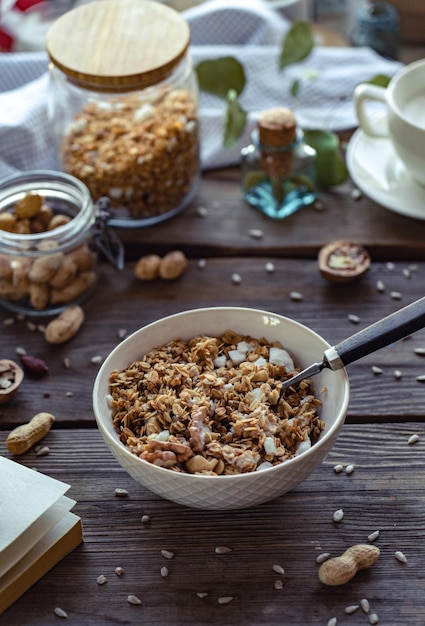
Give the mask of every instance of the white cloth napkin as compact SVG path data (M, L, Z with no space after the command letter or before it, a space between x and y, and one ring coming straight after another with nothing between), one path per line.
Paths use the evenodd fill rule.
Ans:
M263 109L274 106L286 106L293 109L299 125L305 129L341 130L358 126L352 101L353 92L358 83L368 80L378 74L392 75L401 67L400 63L383 58L369 48L341 48L316 46L310 56L303 61L279 71L278 64L283 39L291 25L282 15L276 12L263 0L211 0L183 13L191 28L191 49L194 65L205 59L233 56L243 64L246 76L246 86L240 97L240 104L249 115L245 133L233 148L227 149L222 146L225 115L225 105L222 100L209 94L202 93L200 99L201 160L203 169L238 164L241 147L250 142L250 134L258 114ZM47 108L49 81L47 69L47 56L44 52L0 54L0 180L15 172L32 169L60 169L55 154ZM290 89L295 79L301 83L297 97L291 96Z

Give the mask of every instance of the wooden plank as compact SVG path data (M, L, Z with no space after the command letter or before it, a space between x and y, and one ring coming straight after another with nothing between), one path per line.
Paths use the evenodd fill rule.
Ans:
M53 611L57 605L68 612L70 622L85 626L142 622L154 625L213 624L271 625L283 624L321 626L334 616L342 623L355 626L367 623L367 617L360 609L350 618L343 613L345 608L367 597L383 624L398 626L420 625L425 622L423 595L425 535L424 496L425 463L423 449L425 438L424 423L372 425L345 425L335 447L323 464L293 492L255 508L230 512L202 511L183 507L162 499L139 485L120 468L95 429L52 430L46 439L51 455L38 458L32 450L18 460L72 485L69 495L78 501L74 511L83 518L85 542L43 578L1 617L10 626L58 624ZM318 581L316 557L324 551L337 556L351 545L367 541L368 534L376 530L381 532L375 544L382 550L378 562L369 570L358 573L352 581L341 587L326 587ZM352 475L337 474L332 470L336 463L356 465ZM339 507L345 511L344 519L336 525L331 516ZM400 564L394 557L395 550L403 550L408 560L407 564ZM128 594L136 594L142 601L142 606L131 606L127 600ZM420 442L409 446L406 440L414 431L420 435ZM128 489L128 498L117 498L113 492L118 487ZM233 549L229 554L217 555L214 548L225 545ZM233 596L231 604L219 605L218 597ZM168 561L160 553L164 549L174 552L174 558ZM272 568L277 563L285 569L285 575L276 574ZM164 565L169 569L169 577L163 578L159 572ZM125 574L119 578L115 573L116 566L124 567ZM108 582L101 586L95 582L102 573ZM152 522L143 525L140 517L148 514ZM282 579L283 589L275 590L274 582ZM0 452L7 455L2 432ZM209 593L200 599L196 593Z
M121 273L104 264L98 290L84 305L86 320L78 335L70 343L54 346L47 344L40 332L28 330L27 319L18 319L11 325L1 324L1 357L16 359L16 349L21 346L30 354L44 359L49 367L49 375L40 379L26 377L15 400L0 407L0 429L26 421L39 411L51 411L61 424L93 424L91 390L99 366L90 361L95 356L105 357L119 341L118 330L125 329L129 333L160 317L193 308L230 305L261 308L285 315L311 327L333 344L371 323L423 295L423 280L425 265L420 263L409 279L402 275L408 264L400 263L391 271L384 263L374 263L368 274L358 281L347 285L326 283L319 274L316 262L281 259L273 259L276 269L271 275L264 269L269 258L211 259L204 270L199 270L195 260L190 262L188 270L179 280L142 283L134 279L130 262ZM425 330L417 332L411 339L394 344L349 366L351 397L348 420L354 421L423 419L424 386L415 379L425 373L425 359L413 353L416 347L425 347ZM300 302L291 301L290 292L296 290L305 298ZM233 285L231 278L233 271L243 276L241 284ZM385 283L386 291L380 294L376 289L378 279ZM351 314L359 315L360 324L352 324L347 317ZM372 366L379 366L384 371L379 377L372 374ZM2 312L0 323L15 318L6 312ZM390 291L398 291L402 297L400 301L391 299ZM403 378L395 381L394 369L402 370ZM63 363L66 358L70 358L71 366L68 370ZM42 318L35 323L46 323L48 319Z
M190 206L175 218L147 228L137 229L117 229L117 233L125 244L127 257L134 260L143 252L164 252L178 248L183 249L190 257L209 256L220 256L271 255L283 257L314 258L321 247L330 241L349 238L368 247L376 260L425 260L425 221L411 218L392 212L364 196L358 200L351 196L354 186L350 180L343 184L330 190L321 190L319 194L322 210L318 211L309 206L282 221L272 220L245 203L241 195L238 168L205 172L196 198ZM253 239L249 234L250 229L260 229L265 234L261 240ZM198 213L199 206L207 209L207 217L201 218Z

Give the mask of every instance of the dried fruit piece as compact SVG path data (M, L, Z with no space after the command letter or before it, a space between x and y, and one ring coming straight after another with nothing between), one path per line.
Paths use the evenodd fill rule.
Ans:
M21 367L13 361L8 359L0 359L0 404L4 404L10 401L17 393L24 376L24 373Z
M43 375L48 372L48 367L44 360L30 355L21 355L21 362L23 366L25 371L30 375L38 377Z
M319 251L318 259L319 269L323 278L332 282L347 282L357 278L367 271L370 265L370 256L366 249L358 244L347 240L340 240L328 244Z

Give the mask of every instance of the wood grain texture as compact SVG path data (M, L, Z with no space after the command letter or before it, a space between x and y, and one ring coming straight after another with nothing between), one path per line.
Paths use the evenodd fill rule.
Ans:
M68 494L78 501L74 511L83 518L85 541L3 614L0 622L12 626L54 625L58 623L53 611L57 605L68 612L68 622L82 626L140 623L162 626L166 624L275 625L287 624L305 626L324 625L335 615L341 624L365 625L367 618L360 609L348 618L343 610L366 596L380 619L379 623L394 626L421 625L425 622L424 587L425 513L423 485L425 477L424 443L425 429L423 424L407 423L395 425L345 425L335 447L323 464L293 492L255 508L233 512L198 511L174 504L152 494L129 477L110 454L96 430L60 429L55 426L46 439L51 451L48 457L37 457L32 450L19 461L73 485ZM381 534L375 543L382 551L379 560L371 569L360 573L346 585L334 588L325 587L318 581L316 556L325 551L337 556L351 545L367 541L368 534L379 529ZM336 474L333 469L336 463L356 465L352 475ZM334 510L344 509L344 519L338 524L331 521ZM395 550L403 550L408 560L407 564L400 564L394 557ZM127 601L128 594L136 594L142 601L142 606L132 606ZM412 446L407 445L407 437L414 432L420 434L420 441ZM118 498L113 494L117 487L128 489L128 498ZM229 546L233 551L222 556L215 553L216 546ZM219 605L218 597L233 596L231 604ZM164 549L174 552L174 558L168 561L160 553ZM106 576L107 584L100 586L95 582L100 573ZM277 563L285 569L285 575L276 574L272 568ZM3 432L0 437L0 452L6 455ZM116 566L124 568L125 574L119 578L115 573ZM165 565L170 575L163 579L159 571ZM150 515L151 523L142 524L141 515ZM283 589L275 590L274 582L282 579ZM196 593L207 593L206 598L199 598Z
M99 365L90 361L95 356L105 357L119 341L118 332L123 328L129 333L158 318L188 309L212 306L244 306L264 309L287 316L309 326L333 345L371 323L422 296L425 264L420 263L408 279L402 273L409 265L399 262L392 271L384 263L373 263L369 272L360 280L347 285L327 283L320 275L316 261L255 257L210 259L205 270L200 270L195 259L191 260L185 275L174 281L139 282L133 276L133 264L129 262L121 273L104 264L98 290L84 305L85 321L78 335L68 343L56 346L48 345L40 332L28 330L27 320L16 319L11 326L3 323L15 318L5 311L0 314L2 358L18 359L16 349L21 346L31 355L44 359L50 368L47 376L36 380L27 375L16 396L9 404L0 406L0 429L28 421L37 411L53 412L59 425L94 425L91 400L92 387ZM425 347L425 328L415 333L410 339L398 342L348 366L352 394L347 421L423 420L425 385L417 381L415 377L425 374L425 358L414 353L414 348ZM300 292L304 297L299 303L290 299L291 291ZM265 269L266 262L271 260L275 263L275 272L268 274ZM240 273L242 284L233 285L232 272ZM387 288L384 293L378 292L375 285L381 279ZM350 313L359 316L358 325L349 321ZM402 370L402 380L394 380L395 369ZM373 375L372 366L382 368L382 375ZM392 291L401 293L401 300L391 299ZM71 366L68 370L64 364L65 359L70 359ZM49 320L42 318L35 323L44 323ZM312 360L317 360L322 355L312 355Z
M163 253L171 249L182 248L190 257L213 256L260 256L269 255L281 257L316 258L319 249L329 242L342 239L350 239L367 247L374 260L394 261L399 260L425 260L425 221L414 219L392 212L364 196L357 200L352 197L353 183L349 180L344 184L331 190L320 190L319 197L322 208L320 212L309 206L281 221L272 220L244 202L241 195L239 170L235 168L204 172L198 194L190 206L174 218L154 226L141 229L118 229L117 232L126 245L127 259L134 259L144 252ZM250 229L261 229L264 234L263 239L253 239L249 233ZM198 207L204 207L208 210L206 218L199 217Z

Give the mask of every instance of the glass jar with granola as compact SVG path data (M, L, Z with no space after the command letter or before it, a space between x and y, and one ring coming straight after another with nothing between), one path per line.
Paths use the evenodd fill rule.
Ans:
M111 225L123 227L139 227L155 224L180 212L194 198L199 177L198 96L197 83L189 51L190 29L180 13L165 5L147 0L101 0L78 7L66 13L55 22L47 34L46 45L50 61L51 82L49 113L62 169L85 182L95 202L99 197L109 197L111 204Z
M107 213L92 202L89 190L81 181L65 173L50 171L32 171L11 176L0 184L0 304L9 310L26 315L39 316L57 314L72 304L80 303L90 295L96 286L98 277L98 251L106 251L108 242L106 218ZM117 255L117 267L123 265Z

